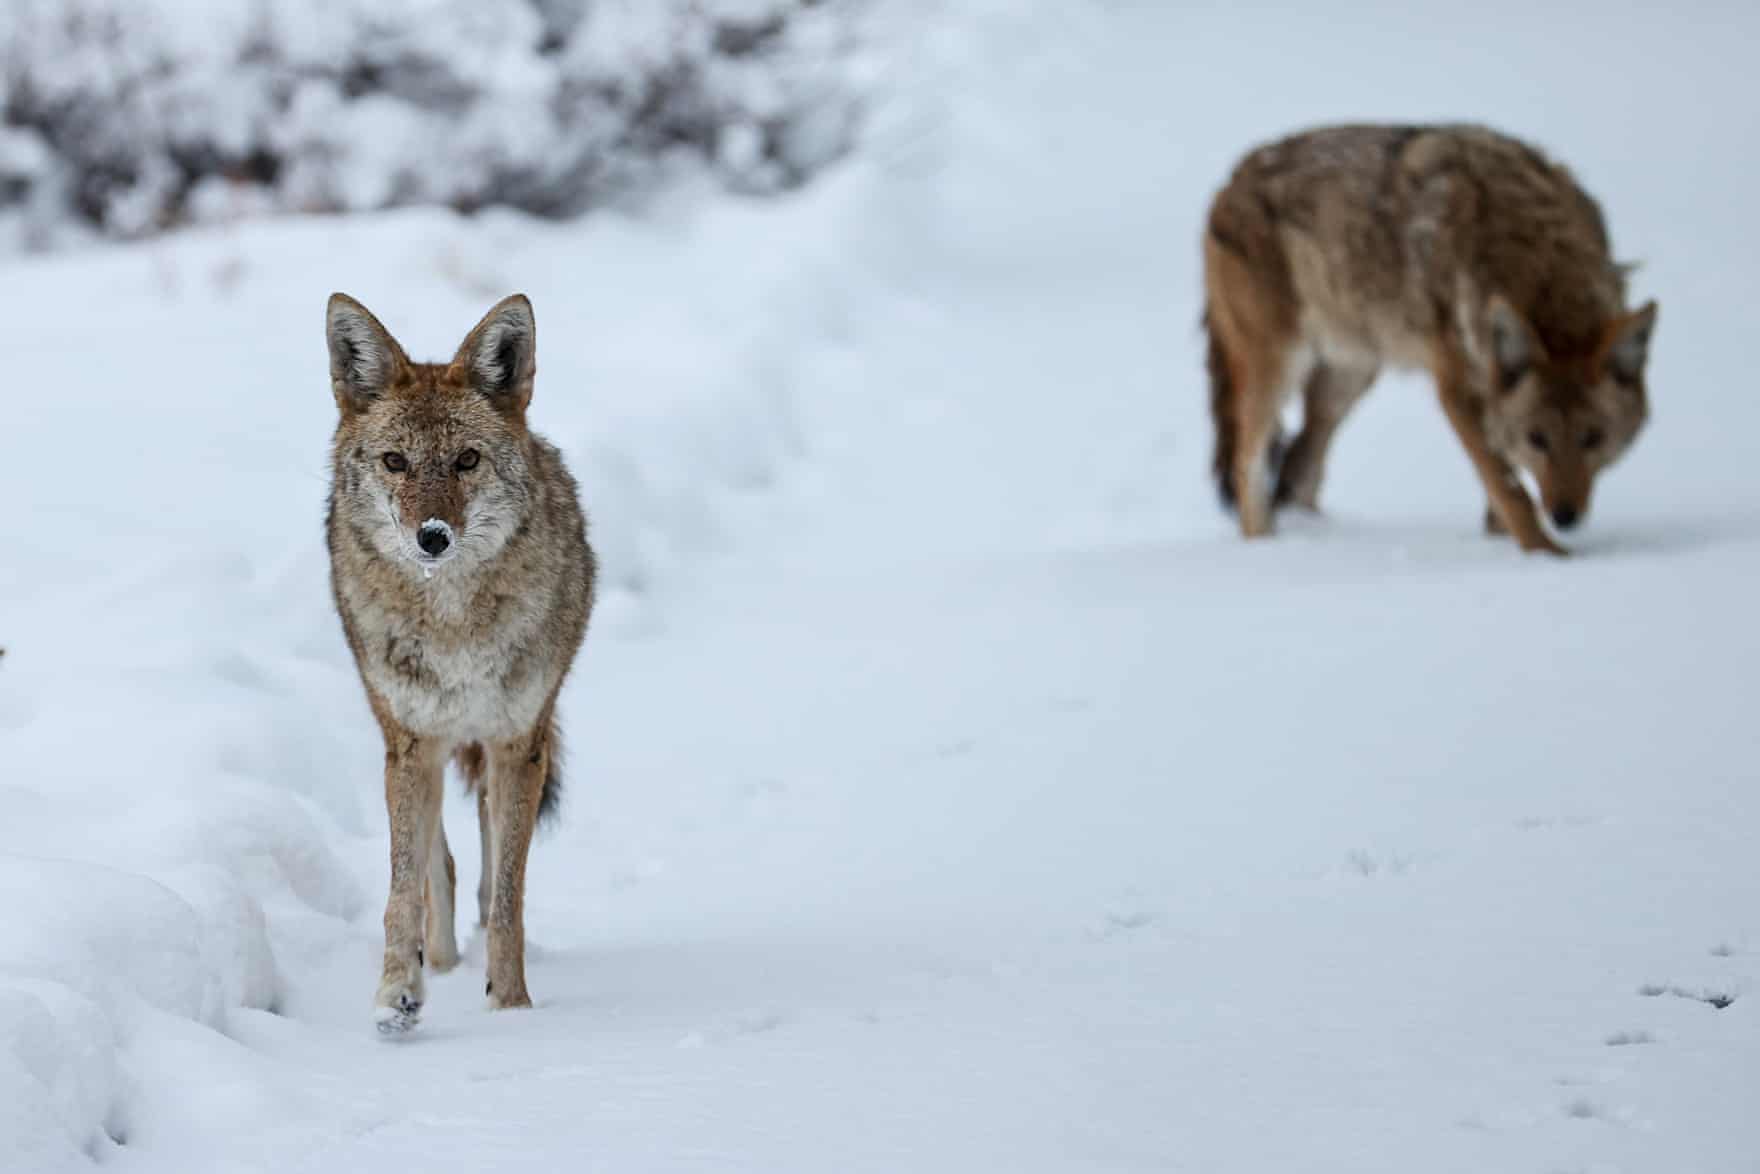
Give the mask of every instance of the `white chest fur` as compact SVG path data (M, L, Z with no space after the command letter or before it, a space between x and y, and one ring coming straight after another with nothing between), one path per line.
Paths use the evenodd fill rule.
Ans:
M469 605L450 584L437 581L423 586L432 591L428 607L417 613L389 608L377 599L362 600L356 612L364 674L400 724L415 733L460 743L514 738L533 728L558 676L540 645L541 616L518 608L503 613L494 627L473 630L458 622ZM471 629L474 638L462 641L455 634Z

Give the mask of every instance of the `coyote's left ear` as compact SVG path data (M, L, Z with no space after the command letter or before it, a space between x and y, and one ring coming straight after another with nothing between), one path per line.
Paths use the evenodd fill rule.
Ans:
M1512 391L1532 367L1545 360L1546 354L1525 317L1502 295L1495 294L1487 300L1486 313L1492 351L1501 390Z
M1608 369L1619 382L1636 383L1643 374L1658 313L1657 303L1652 300L1637 310L1616 319L1609 326L1605 344L1605 360Z
M340 409L346 412L363 412L394 383L409 364L403 349L373 314L365 306L345 294L335 293L329 299L326 316L326 330L333 393Z
M489 311L462 343L453 361L453 367L463 372L475 388L502 411L523 411L531 398L535 373L535 324L530 301L521 293L504 299Z

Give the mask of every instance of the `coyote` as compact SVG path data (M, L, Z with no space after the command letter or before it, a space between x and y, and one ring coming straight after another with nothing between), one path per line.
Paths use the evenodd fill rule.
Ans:
M1345 126L1314 130L1257 148L1244 158L1211 206L1204 243L1208 363L1216 437L1214 471L1224 502L1237 507L1244 536L1268 534L1273 504L1317 505L1328 446L1337 428L1383 366L1425 368L1434 375L1444 410L1487 490L1487 530L1512 534L1523 550L1565 553L1544 529L1518 474L1531 473L1554 525L1568 530L1586 515L1594 477L1628 449L1647 417L1644 366L1657 315L1656 303L1626 309L1626 267L1613 262L1601 210L1564 168L1525 144L1480 126ZM1299 390L1303 399L1303 427L1286 447L1279 432L1282 407Z
M555 807L560 787L556 697L584 636L593 600L596 568L574 482L556 449L526 428L535 370L535 325L529 301L518 294L498 303L468 335L449 364L415 363L364 305L338 293L328 301L327 333L332 389L340 416L334 437L327 531L335 605L385 744L385 788L390 830L390 886L384 921L386 940L375 1014L381 1032L402 1032L416 1025L424 999L423 963L443 972L458 963L454 922L455 869L441 823L442 777L447 759L454 756L476 798L484 864L478 892L479 920L487 928L488 995L492 1008L530 1006L524 971L523 899L527 856L535 822Z

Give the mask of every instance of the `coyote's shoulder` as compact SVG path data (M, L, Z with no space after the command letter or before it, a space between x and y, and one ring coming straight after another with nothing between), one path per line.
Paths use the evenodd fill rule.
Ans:
M1586 508L1589 479L1627 446L1644 418L1643 360L1655 309L1626 310L1626 268L1614 262L1602 210L1569 171L1533 146L1480 126L1356 126L1312 130L1258 147L1244 156L1212 204L1205 235L1206 307L1219 442L1217 471L1226 495L1242 500L1242 524L1251 534L1266 530L1268 504L1242 483L1275 471L1283 498L1314 504L1326 442L1348 408L1384 366L1420 367L1435 372L1451 415L1487 485L1496 513L1529 546L1550 544L1538 527L1503 514L1523 510L1501 482L1525 467L1556 491L1547 505L1566 526ZM1297 463L1276 471L1258 468L1274 450L1276 411L1285 396L1302 393L1319 430L1298 436L1287 452Z

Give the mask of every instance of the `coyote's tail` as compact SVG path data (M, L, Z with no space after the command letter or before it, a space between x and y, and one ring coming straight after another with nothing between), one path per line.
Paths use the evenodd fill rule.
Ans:
M1234 392L1231 374L1207 304L1200 322L1206 336L1206 364L1210 387L1210 404L1215 436L1212 463L1212 472L1221 504L1225 510L1234 510L1237 504L1233 476L1236 442L1236 428L1232 401Z
M556 817L560 807L563 785L561 775L563 751L558 723L552 717L548 739L547 768L540 799L538 817L540 824Z
M539 803L538 818L540 823L546 822L555 816L560 806L562 788L561 769L562 751L559 726L552 717L549 731L547 768ZM463 777L467 793L481 794L487 779L488 766L486 753L481 743L472 743L459 749L455 755L455 761Z
M1234 480L1235 455L1238 442L1234 400L1236 390L1226 357L1207 304L1200 323L1206 335L1206 365L1210 387L1210 403L1215 436L1212 460L1212 473L1223 510L1232 511L1237 508L1237 495ZM1281 424L1273 431L1267 455L1268 467L1274 482L1280 475L1287 446Z

